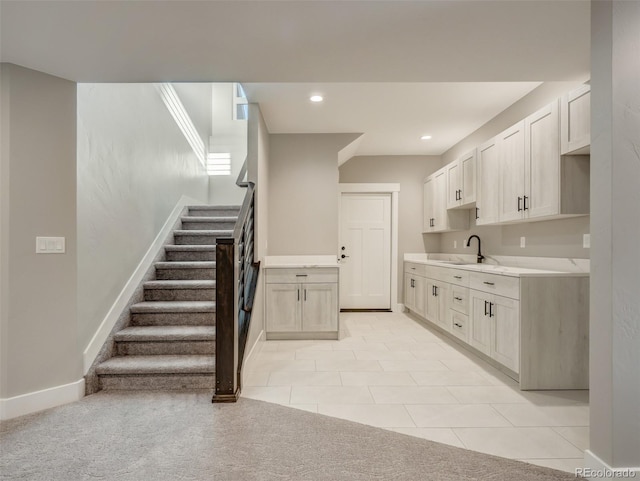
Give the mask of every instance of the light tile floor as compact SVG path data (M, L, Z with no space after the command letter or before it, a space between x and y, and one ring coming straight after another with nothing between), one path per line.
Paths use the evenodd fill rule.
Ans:
M447 444L572 472L583 465L583 451L588 448L588 391L519 391L517 383L463 348L403 313L341 313L342 334L340 341L269 341L261 343L245 369L243 396L349 420Z

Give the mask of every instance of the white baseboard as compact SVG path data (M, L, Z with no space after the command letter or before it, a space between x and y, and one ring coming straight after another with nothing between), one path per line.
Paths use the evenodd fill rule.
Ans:
M9 398L0 399L0 420L5 420L32 413L64 404L80 400L84 397L85 389L85 380L83 378L75 382Z
M191 205L202 205L204 202L183 195L179 200L160 231L118 296L83 353L83 357L84 375L88 372L122 312L127 306L129 300L139 285L146 273L153 263L158 251L162 246L165 239L170 234L184 207Z
M591 480L611 480L640 478L640 467L626 468L614 468L610 466L592 452L590 450L586 450L584 456L584 467L582 472L578 471L576 474L581 475Z
M246 373L251 369L251 365L253 361L253 356L261 350L264 343L265 331L261 330L260 334L257 336L256 340L244 360L241 373L242 378L241 385L244 386L245 384L245 377Z

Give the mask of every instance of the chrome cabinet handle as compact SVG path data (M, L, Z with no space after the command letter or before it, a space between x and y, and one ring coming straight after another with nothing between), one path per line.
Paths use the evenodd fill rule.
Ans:
M491 285L491 286L495 285L495 283L486 281L482 282L487 285Z

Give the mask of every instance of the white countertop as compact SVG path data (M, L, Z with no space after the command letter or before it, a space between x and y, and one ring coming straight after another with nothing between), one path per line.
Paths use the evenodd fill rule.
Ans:
M336 255L299 255L297 256L265 256L263 268L300 268L323 267L340 267Z
M501 275L513 277L589 277L588 260L581 259L577 261L572 259L509 257L505 256L495 257L486 256L485 263L478 264L474 255L459 256L443 254L405 254L404 261L428 265ZM540 264L540 268L531 267Z

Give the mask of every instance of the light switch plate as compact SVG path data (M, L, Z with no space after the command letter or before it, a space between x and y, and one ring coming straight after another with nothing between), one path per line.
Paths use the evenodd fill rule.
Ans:
M453 240L455 241L452 243L454 243L453 247L456 248L457 248L457 240Z
M521 238L520 236L520 247L523 248L526 246L526 239L523 235Z
M590 233L589 235L588 233L583 235L583 248L590 248Z
M61 254L66 252L65 237L36 237L36 253L41 254Z

